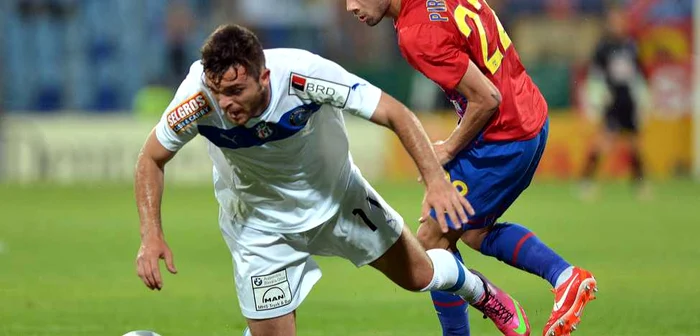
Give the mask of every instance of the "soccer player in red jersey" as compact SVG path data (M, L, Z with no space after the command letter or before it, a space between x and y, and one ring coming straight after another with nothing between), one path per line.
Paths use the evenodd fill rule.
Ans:
M513 266L546 279L554 287L555 301L553 310L543 332L545 336L569 335L577 327L584 306L593 298L598 284L590 272L570 264L536 237L529 229L517 224L496 221L530 184L545 148L548 131L548 110L546 101L525 70L511 40L494 12L484 0L346 0L347 9L368 26L374 26L385 17L393 18L401 53L412 66L440 86L454 105L459 119L458 125L447 139L433 145L452 182L472 204L476 212L467 223L449 223L450 229L439 227L435 220L436 212L429 218L424 218L417 234L426 248L443 247L451 250L460 258L455 244L460 238L470 247ZM466 307L459 298L440 292L433 292L432 297L445 335L468 335ZM510 304L503 302L505 309L493 318L484 307L474 306L490 316L505 335L521 335L530 333L512 321L521 320L519 305L513 300Z

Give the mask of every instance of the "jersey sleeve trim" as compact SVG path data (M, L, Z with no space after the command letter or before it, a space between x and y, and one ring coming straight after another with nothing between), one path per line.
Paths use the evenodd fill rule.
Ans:
M361 105L357 110L356 115L369 120L373 115L377 108L381 99L382 94L382 90L370 84L356 83L358 84L353 85L352 90L362 89L366 92L361 96L363 97Z
M173 137L169 137L164 131L163 127L156 127L155 130L156 137L160 144L166 149L171 152L176 152L180 150L184 144L183 142L177 140Z

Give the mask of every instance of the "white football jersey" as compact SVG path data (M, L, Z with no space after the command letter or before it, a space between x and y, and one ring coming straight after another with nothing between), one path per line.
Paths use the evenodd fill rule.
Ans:
M271 70L270 79L271 96L270 104L262 114L243 125L236 125L228 119L204 83L203 67L199 61L194 63L156 127L156 135L161 144L170 151L177 151L199 133L209 141L209 152L214 164L214 181L216 196L222 208L238 223L266 231L289 233L306 231L325 222L338 212L340 196L345 192L351 175L359 172L352 161L342 111L369 119L377 107L381 94L381 90L329 60L303 50L293 49L265 49L266 67Z

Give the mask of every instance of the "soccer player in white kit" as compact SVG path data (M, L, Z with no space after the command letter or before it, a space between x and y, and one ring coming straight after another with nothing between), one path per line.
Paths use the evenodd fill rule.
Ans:
M215 194L220 206L219 225L232 254L239 305L253 335L296 335L295 311L321 276L321 271L310 255L327 255L345 258L357 266L371 265L404 289L412 291L445 290L474 301L488 295L483 280L469 271L448 252L440 249L425 251L404 224L403 220L364 179L350 156L342 112L348 112L393 130L416 163L426 186L423 215L427 219L430 209L447 214L455 223L468 221L466 212L473 213L470 205L447 180L428 139L418 120L405 106L366 81L348 72L335 63L306 51L294 49L264 50L253 33L238 25L225 25L214 31L202 47L202 60L194 63L162 118L146 140L138 159L135 178L136 199L140 217L142 242L137 257L137 272L148 288L161 290L163 284L158 261L163 258L170 273L176 272L171 251L165 241L161 225L160 209L165 165L186 143L199 134L207 139L214 168ZM440 224L447 230L444 218Z

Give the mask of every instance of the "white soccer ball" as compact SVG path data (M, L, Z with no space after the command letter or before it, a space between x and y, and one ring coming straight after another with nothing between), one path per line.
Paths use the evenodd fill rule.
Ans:
M162 336L157 333L152 331L142 330L139 330L135 331L131 331L123 335L124 336Z

